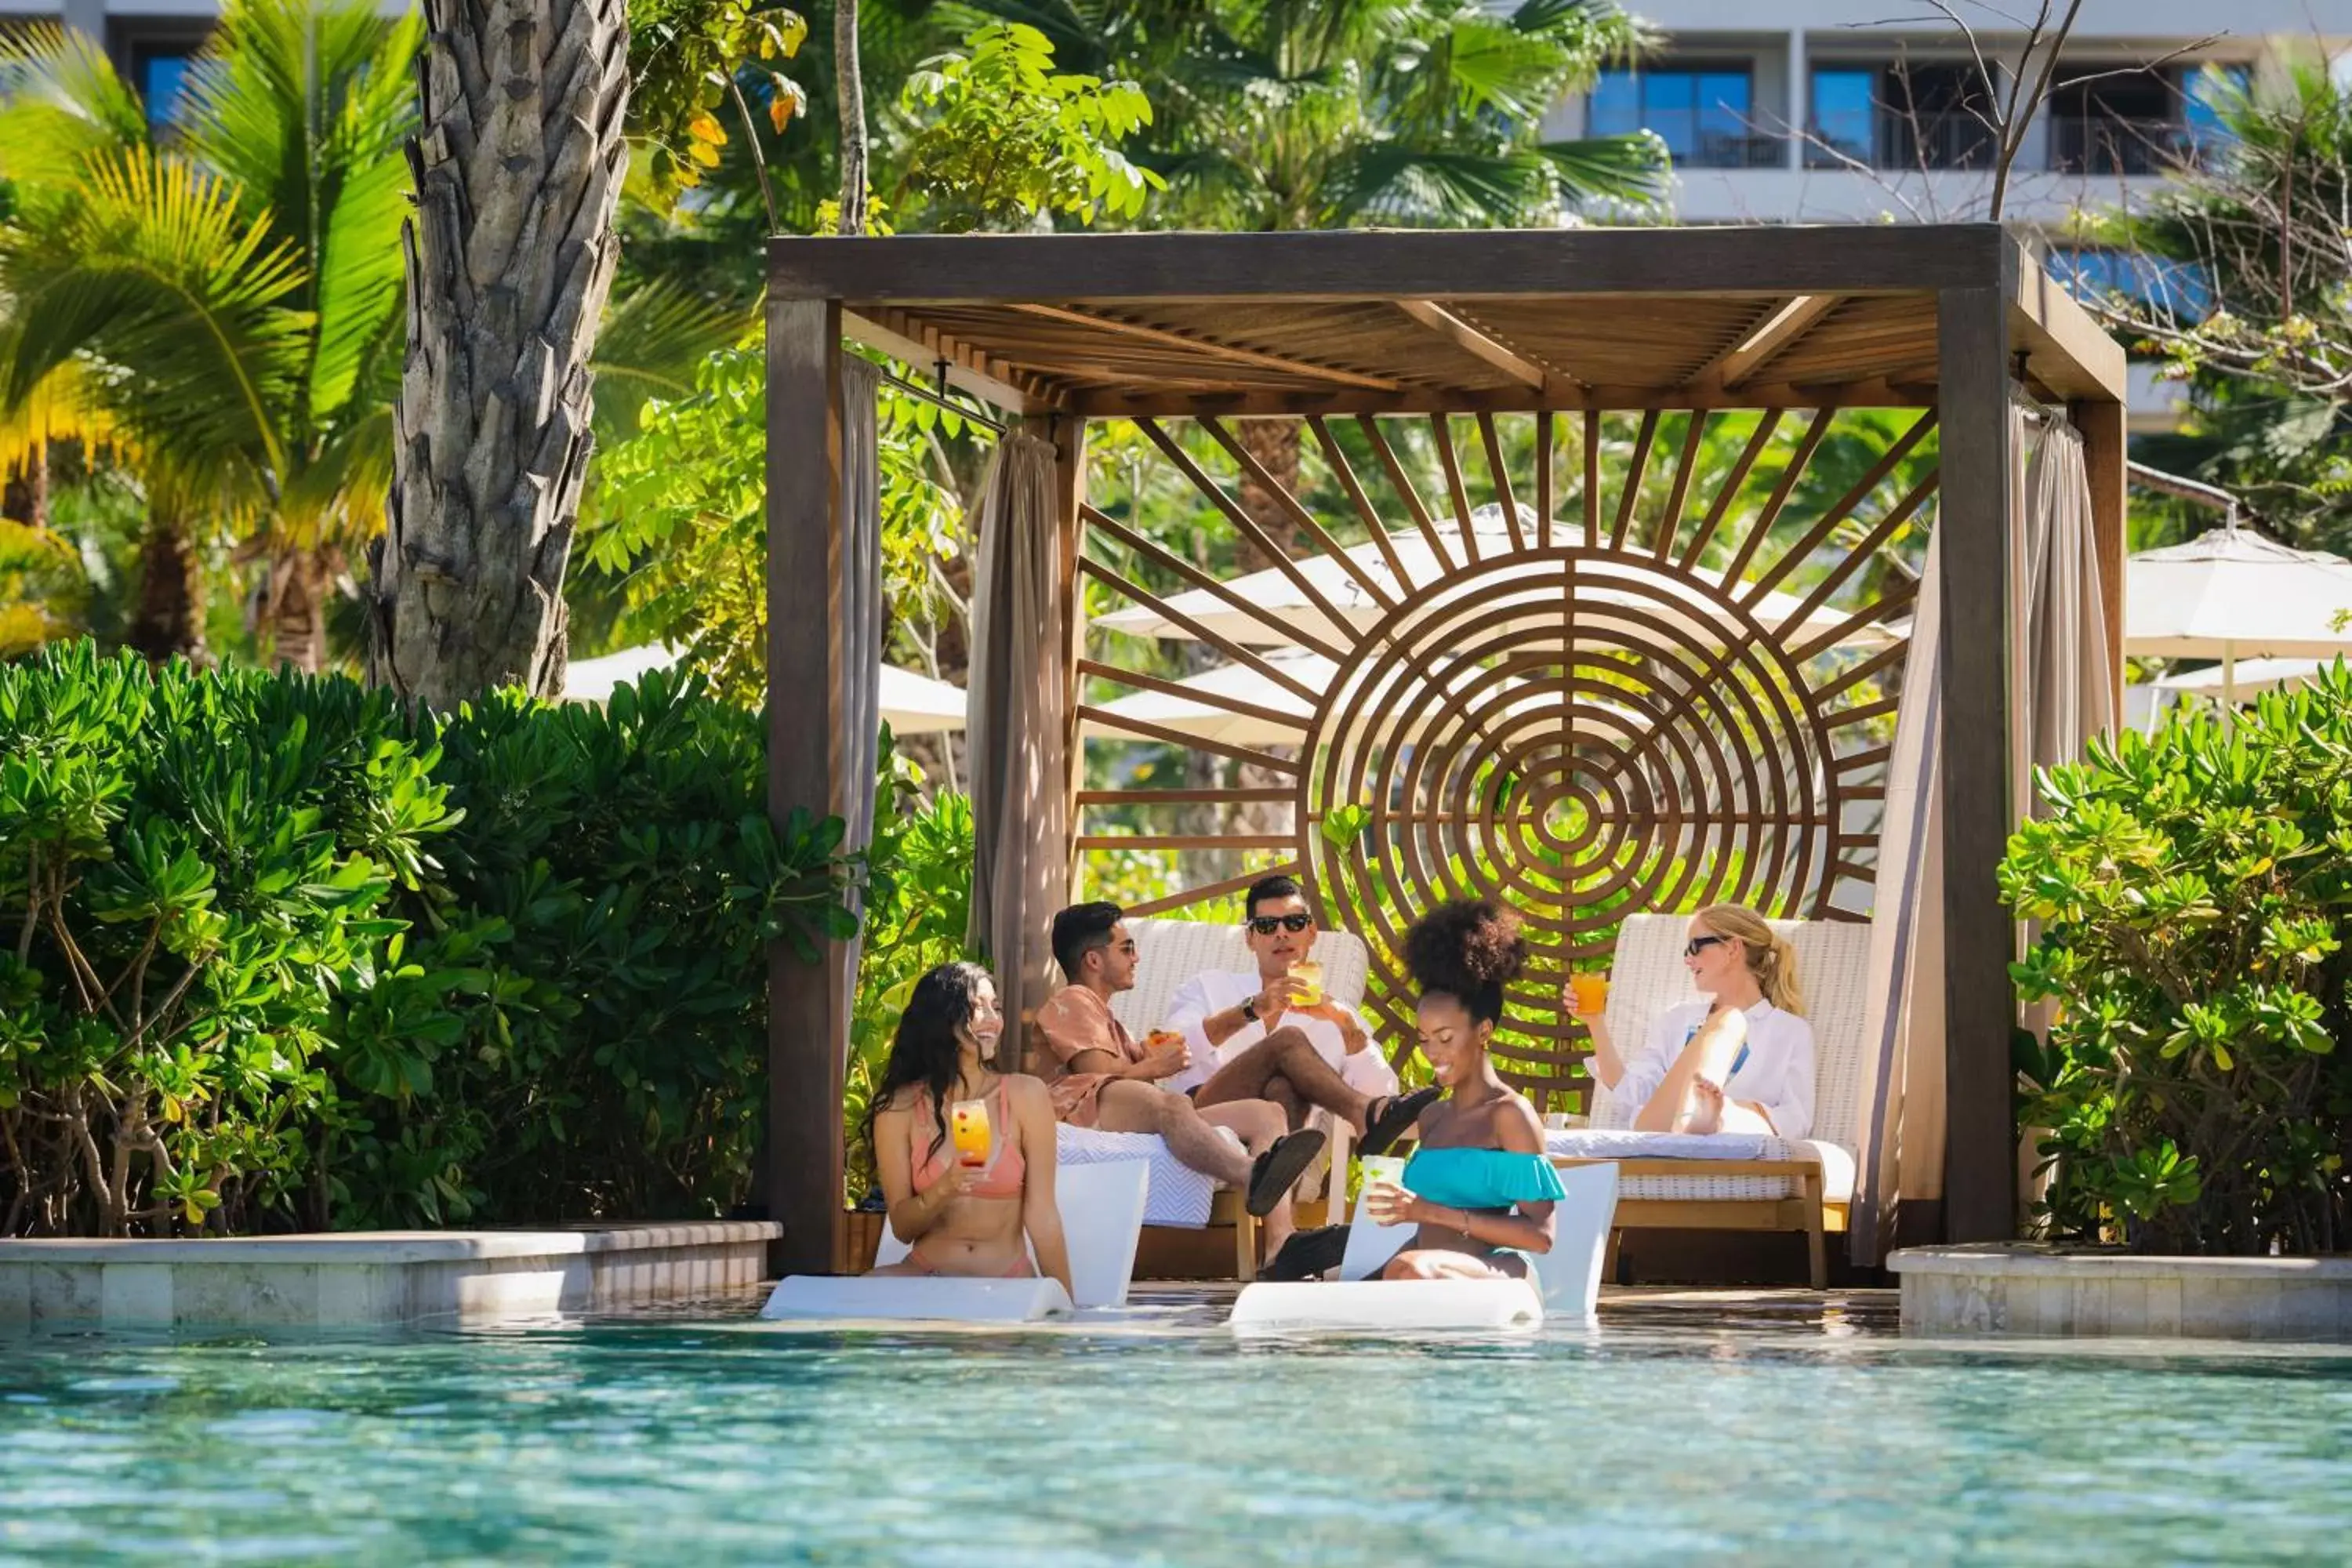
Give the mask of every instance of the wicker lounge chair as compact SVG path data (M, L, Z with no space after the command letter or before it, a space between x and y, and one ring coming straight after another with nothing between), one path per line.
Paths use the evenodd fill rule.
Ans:
M1872 929L1865 921L1772 921L1793 944L1815 1045L1816 1100L1812 1137L1798 1141L1757 1137L1684 1141L1627 1132L1636 1107L1620 1106L1595 1082L1589 1133L1552 1133L1554 1162L1565 1168L1607 1159L1618 1164L1621 1179L1615 1222L1618 1230L1645 1228L1748 1229L1805 1233L1810 1273L1815 1289L1827 1284L1826 1232L1846 1230L1864 1116L1863 1031ZM1627 1053L1640 1049L1659 1013L1695 996L1681 958L1688 918L1678 915L1635 915L1625 920L1618 938L1606 1018L1613 1037ZM1736 1158L1668 1156L1661 1152L1679 1145L1699 1151L1736 1149ZM1613 1155L1612 1146L1640 1152Z

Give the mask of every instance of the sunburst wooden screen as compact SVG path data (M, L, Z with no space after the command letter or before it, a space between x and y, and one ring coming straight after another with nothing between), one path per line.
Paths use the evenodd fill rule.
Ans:
M1801 517L1790 504L1839 412L1759 412L1623 415L1633 446L1616 494L1603 493L1603 415L1511 416L1534 420L1531 472L1512 473L1496 416L1462 416L1426 419L1444 494L1421 495L1384 420L1358 417L1360 472L1330 423L1307 420L1307 442L1357 515L1326 521L1277 483L1226 424L1201 422L1234 472L1276 496L1293 537L1276 540L1166 427L1139 420L1143 434L1295 592L1296 611L1274 613L1111 517L1088 508L1081 574L1286 694L1280 707L1223 695L1120 663L1125 639L1096 634L1079 669L1097 698L1080 710L1093 734L1168 743L1244 763L1268 784L1238 788L1087 791L1087 806L1288 805L1287 830L1245 837L1080 832L1079 851L1255 849L1306 879L1323 921L1359 931L1373 952L1370 1000L1402 1056L1412 1048L1412 990L1397 954L1414 915L1447 898L1493 896L1522 912L1536 954L1497 1049L1513 1081L1573 1103L1586 1042L1558 1007L1557 989L1571 964L1605 960L1622 913L1738 900L1773 913L1856 920L1868 911L1888 741L1900 690L1914 574L1877 569L1907 529L1922 528L1936 474L1921 454L1934 415L1919 414L1845 494ZM1170 694L1272 726L1288 744L1234 745L1118 713L1106 689ZM1709 420L1754 419L1754 429L1710 495L1692 493ZM1212 879L1139 907L1151 913L1233 896L1246 877ZM1474 513L1465 473L1481 458L1496 504ZM1580 468L1569 515L1558 515L1562 464ZM1278 641L1306 651L1320 680L1268 647ZM1139 576L1185 586L1156 594Z

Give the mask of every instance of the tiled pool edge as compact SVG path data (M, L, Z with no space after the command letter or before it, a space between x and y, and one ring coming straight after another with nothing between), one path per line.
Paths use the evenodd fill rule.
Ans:
M2022 1243L1898 1249L1886 1264L1901 1279L1901 1327L1904 1333L2296 1341L2352 1341L2352 1258L2187 1258L2063 1252Z
M548 1231L368 1232L216 1240L161 1241L0 1240L0 1333L73 1328L269 1327L364 1327L446 1319L467 1322L696 1300L753 1288L765 1277L767 1247L782 1227L771 1222L702 1222Z

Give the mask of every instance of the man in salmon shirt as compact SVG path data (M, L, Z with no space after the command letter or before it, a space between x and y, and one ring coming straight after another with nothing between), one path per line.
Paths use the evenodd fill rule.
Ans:
M1062 910L1052 922L1052 950L1069 984L1048 999L1034 1016L1049 1061L1041 1064L1057 1120L1081 1129L1159 1134L1180 1163L1244 1194L1249 1212L1265 1220L1265 1244L1277 1250L1292 1232L1288 1191L1320 1152L1326 1141L1320 1131L1289 1132L1283 1110L1266 1100L1235 1099L1204 1111L1161 1084L1188 1068L1192 1054L1181 1036L1158 1036L1137 1043L1111 1012L1110 999L1135 985L1137 949L1117 904L1096 901Z

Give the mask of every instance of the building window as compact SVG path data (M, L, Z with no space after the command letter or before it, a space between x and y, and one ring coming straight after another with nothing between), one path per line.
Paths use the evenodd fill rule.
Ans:
M2161 174L2168 166L2194 157L2228 135L2220 112L2247 84L2244 66L2190 67L2164 70L2124 70L2095 81L2057 84L2051 96L2048 119L2051 170L2063 173L2137 176Z
M1885 170L1954 170L1990 168L1995 142L1988 123L1992 102L1981 74L1972 66L1898 62L1888 65L1822 65L1811 68L1809 167L1839 167L1853 163Z
M117 19L110 25L110 37L119 70L139 93L151 125L161 128L175 124L184 113L189 76L209 32L209 24L181 19Z
M2183 321L2200 321L2211 308L2211 289L2206 275L2197 267L2130 251L2102 247L2061 246L2053 248L2045 259L2045 269L2079 299L2121 295Z
M1746 63L1672 63L1638 70L1611 70L1602 72L1590 99L1589 131L1594 136L1629 135L1646 129L1662 139L1678 166L1715 168L1777 166L1780 161L1779 138L1758 134L1754 127L1752 78Z
M1874 68L1816 68L1811 75L1811 145L1807 150L1807 162L1813 166L1837 166L1850 163L1873 164L1879 73Z

